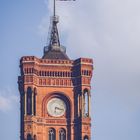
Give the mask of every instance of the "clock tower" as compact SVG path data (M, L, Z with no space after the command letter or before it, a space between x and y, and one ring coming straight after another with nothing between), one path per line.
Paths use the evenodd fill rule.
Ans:
M65 47L61 46L59 39L59 35L57 27L58 20L58 16L54 15L51 20L51 27L50 38L48 46L44 46L44 55L40 58L33 56L23 56L20 61L20 76L18 77L18 81L20 96L20 110L21 114L20 129L20 140L91 140L91 109L90 105L91 101L91 82L93 66L93 60L88 58L81 58L74 60L72 60L67 56Z

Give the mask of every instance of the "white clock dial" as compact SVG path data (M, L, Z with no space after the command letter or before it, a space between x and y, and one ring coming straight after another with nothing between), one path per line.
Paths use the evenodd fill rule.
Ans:
M47 104L47 110L49 114L50 115L56 117L58 117L63 116L66 110L66 106L63 100L62 100L58 98L52 98Z

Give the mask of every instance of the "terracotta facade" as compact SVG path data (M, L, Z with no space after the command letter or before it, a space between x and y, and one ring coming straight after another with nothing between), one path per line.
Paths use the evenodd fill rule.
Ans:
M20 129L21 136L20 140L54 140L52 139L59 140L91 140L91 117L90 112L91 86L91 82L93 67L93 60L86 58L81 58L74 60L47 59L40 59L36 57L32 56L26 56L21 58L20 62L20 66L21 74L18 79L19 88L20 94L21 116L21 131ZM47 106L48 102L52 99L61 99L65 103L66 109L63 114L57 117L49 114ZM55 111L61 112L62 109Z

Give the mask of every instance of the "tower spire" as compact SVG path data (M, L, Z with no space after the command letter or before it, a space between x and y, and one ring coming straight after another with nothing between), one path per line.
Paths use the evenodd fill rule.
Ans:
M49 35L49 39L48 46L45 46L44 49L44 54L42 58L45 59L69 59L67 55L66 54L66 48L63 46L61 46L59 36L59 34L58 30L57 25L59 21L59 18L56 14L56 0L53 0L53 16L51 18L51 26Z
M51 26L50 38L50 42L49 43L50 49L59 49L60 47L59 35L57 25L59 21L59 17L57 16L56 15L56 0L54 0L54 7L53 12L54 12L52 17L51 20L52 28Z

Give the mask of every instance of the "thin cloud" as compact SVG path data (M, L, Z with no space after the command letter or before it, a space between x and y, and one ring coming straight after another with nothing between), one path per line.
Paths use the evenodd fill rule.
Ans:
M14 95L14 92L8 88L9 89L1 90L0 93L0 111L3 112L7 112L11 110L15 107L18 102L18 96Z

